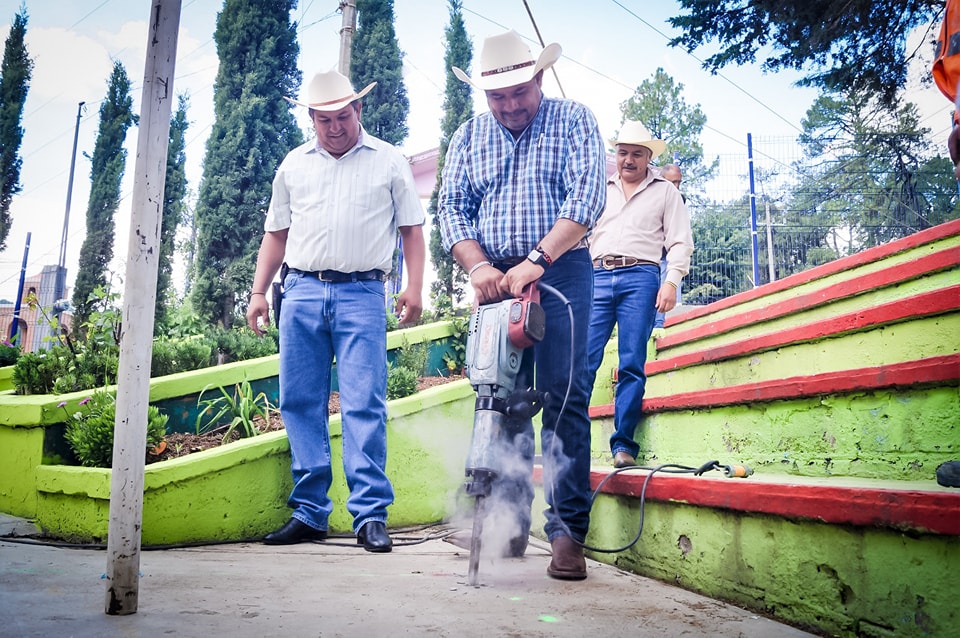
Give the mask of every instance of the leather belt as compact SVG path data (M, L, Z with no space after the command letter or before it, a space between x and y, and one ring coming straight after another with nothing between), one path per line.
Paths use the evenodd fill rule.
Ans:
M343 272L333 270L313 271L304 271L290 267L289 272L301 275L307 277L313 277L325 282L332 283L340 283L362 281L371 281L373 280L383 282L385 279L385 274L381 271L376 269L365 271Z
M526 255L521 257L507 257L493 262L492 265L496 268L504 272L522 262L526 259ZM580 241L568 250L566 254L581 249L588 248L588 240L583 237Z
M602 268L606 270L610 270L641 265L648 265L660 267L658 263L651 261L639 259L634 257L613 255L607 255L602 257L594 259L593 262L595 268Z

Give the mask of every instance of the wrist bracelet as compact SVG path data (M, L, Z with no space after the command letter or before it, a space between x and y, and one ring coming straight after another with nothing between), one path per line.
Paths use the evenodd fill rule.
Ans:
M475 264L469 269L468 273L468 277L471 277L474 273L477 270L481 267L486 266L492 266L492 262L484 260Z
M664 283L669 284L675 288L675 289L679 289L678 285L666 279Z
M252 292L250 295L251 297L257 295L261 295L266 296L266 293L262 292Z

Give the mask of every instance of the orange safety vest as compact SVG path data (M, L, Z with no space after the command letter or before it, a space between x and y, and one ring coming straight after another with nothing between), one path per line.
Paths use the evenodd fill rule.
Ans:
M946 0L943 23L936 44L936 52L932 69L932 75L941 92L952 102L956 103L958 83L960 79L960 11L959 0Z

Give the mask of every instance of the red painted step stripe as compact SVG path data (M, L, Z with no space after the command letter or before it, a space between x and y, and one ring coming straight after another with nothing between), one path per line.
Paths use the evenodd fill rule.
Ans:
M668 410L713 407L760 401L771 401L859 391L868 391L886 388L956 382L960 381L960 353L880 366L793 377L762 382L645 398L642 409L646 414ZM608 417L614 414L614 404L604 404L590 407L590 417Z
M903 264L899 264L849 280L836 283L821 289L787 299L765 307L745 312L689 329L672 332L657 340L657 350L661 352L671 347L724 333L738 328L768 321L870 291L890 286L960 265L960 246L947 249ZM960 298L954 298L956 306L960 308Z
M860 252L784 278L689 311L680 316L668 317L665 324L669 326L690 319L694 319L741 303L795 287L808 282L883 259L892 255L920 246L960 234L960 220L953 220L911 235L907 237Z
M754 482L749 479L720 479L657 474L651 479L646 494L647 499L657 501L680 502L692 505L779 516L790 519L808 519L833 524L867 527L887 527L904 530L916 530L945 535L960 535L960 492L942 492L931 480L931 491L904 490L841 486L803 485L801 476L791 483ZM614 476L604 487L604 493L639 497L646 472L632 471ZM604 472L592 471L591 486L594 490L604 476Z
M695 365L741 357L797 343L801 343L835 336L869 327L876 327L901 321L935 315L955 310L960 306L960 284L921 294L796 327L761 335L733 343L715 346L708 349L646 362L645 371L649 375Z
M794 520L800 519L815 520L830 524L888 528L956 536L960 535L960 490L941 489L932 479L930 491L911 489L886 489L875 487L811 485L803 483L803 477L788 477L782 482L759 481L749 479L721 479L715 472L699 477L659 473L650 480L645 497L649 501L681 503L696 506L717 508L746 513L772 515ZM637 469L620 473L605 483L602 493L639 498L647 471ZM595 489L607 475L605 471L591 470L591 489ZM533 474L533 481L542 486L543 480L542 466L535 466Z

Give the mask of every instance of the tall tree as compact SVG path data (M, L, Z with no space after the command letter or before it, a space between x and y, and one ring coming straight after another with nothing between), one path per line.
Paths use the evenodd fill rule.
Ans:
M442 246L439 225L436 220L440 177L451 137L458 127L473 116L473 103L471 86L457 79L452 70L454 66L469 72L472 59L472 44L467 36L462 13L462 0L449 0L450 20L445 30L446 46L445 61L446 77L443 119L441 123L441 134L437 164L437 181L430 198L428 211L433 221L430 240L430 253L437 276L431 287L431 295L434 309L441 314L451 311L453 306L462 302L466 278L465 274L452 257Z
M709 166L704 164L703 149L699 139L707 120L699 105L689 106L682 95L684 87L683 83L675 83L674 79L659 67L650 79L644 81L638 86L633 95L621 104L622 118L640 121L646 126L655 139L664 139L667 143L666 151L656 160L659 165L672 162L679 164L683 168L684 180L693 184L703 184L711 178L720 161L716 157ZM696 188L688 189L691 196L696 197Z
M395 145L401 144L408 135L407 119L409 102L402 76L402 53L397 42L394 24L394 0L357 0L358 25L351 49L351 79L357 91L374 81L378 84L363 100L362 122L365 129L375 136Z
M296 0L226 0L218 18L214 35L220 63L214 87L214 123L208 140L195 217L197 233L196 275L191 294L192 307L199 316L210 323L230 328L238 317L237 304L246 297L251 285L274 172L286 153L304 139L285 96L297 96L302 76L297 67L299 48L296 38L296 24L289 19Z
M940 213L929 210L918 180L922 168L934 154L927 137L930 131L921 126L915 105L895 98L891 105L885 105L875 96L858 91L845 94L825 94L818 98L807 112L800 141L809 157L811 169L804 173L807 177L798 189L794 205L820 216L829 214L832 227L840 227L851 233L846 250L852 253L908 234L930 225L929 216Z
M171 313L170 304L173 292L172 277L176 235L182 221L187 191L187 182L185 166L185 133L189 125L186 112L188 100L182 94L178 99L178 108L171 118L163 200L163 208L161 224L154 329L155 337L164 334L169 326Z
M904 86L909 62L917 51L906 52L906 38L915 26L927 25L926 42L938 23L944 7L944 0L722 0L707 2L700 0L679 0L681 9L688 12L668 20L684 33L669 43L690 50L705 46L715 40L720 49L704 61L703 67L713 72L731 63L740 65L756 61L758 55L765 56L761 66L768 71L794 69L807 72L799 84L843 92L854 90L877 95L884 104L891 104L898 90Z
M25 45L25 37L28 18L26 7L22 5L15 18L5 43L3 59L0 68L0 252L5 249L12 222L10 211L13 197L21 191L20 172L22 161L19 155L23 134L21 126L24 105L27 95L32 74L33 64Z
M74 331L79 330L90 315L92 304L91 294L99 287L107 288L107 267L113 256L115 225L114 217L119 204L121 183L125 168L126 154L123 144L129 127L137 122L137 117L132 110L131 84L123 65L116 60L109 80L107 96L102 103L99 111L100 119L98 134L91 160L91 186L86 215L86 236L81 247L78 271L74 286L73 303L75 308Z

